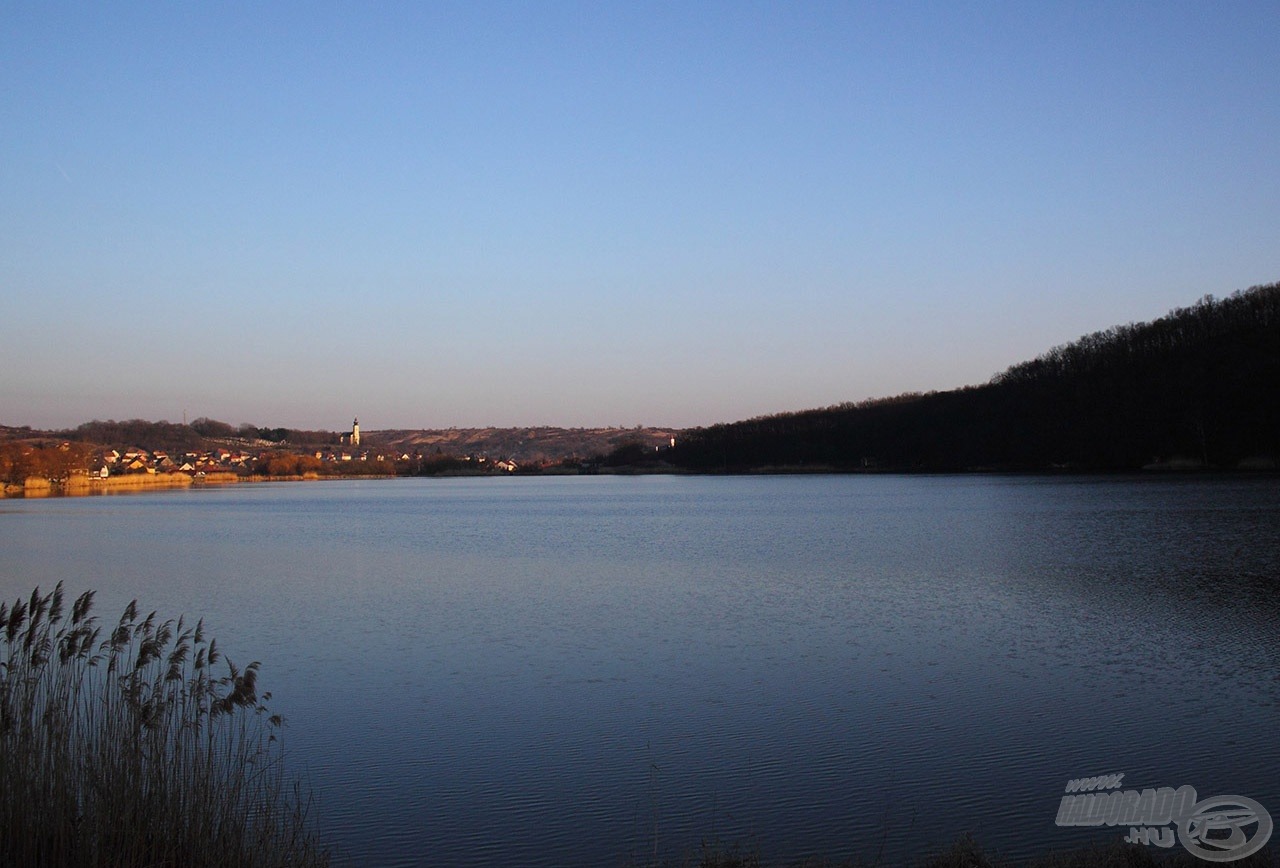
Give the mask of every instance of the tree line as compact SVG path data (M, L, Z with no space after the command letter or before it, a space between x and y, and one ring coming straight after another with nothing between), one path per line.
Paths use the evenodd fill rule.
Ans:
M64 480L74 472L85 470L93 448L80 443L44 444L13 440L0 443L0 483L21 484L30 477L54 480Z
M238 426L201 416L189 424L135 419L123 421L97 420L81 424L75 428L48 433L63 440L93 443L119 448L142 445L149 449L173 452L199 451L208 447L210 442L229 441L265 442L295 446L323 446L340 444L342 435L331 431L260 427L247 423Z
M1156 465L1231 468L1280 458L1280 283L1242 290L1220 300L1209 296L1154 321L1118 326L1093 333L996 374L988 383L944 392L916 393L801 412L785 413L687 431L665 460L691 470L735 470L766 467L948 471L972 469L1023 470L1124 470Z

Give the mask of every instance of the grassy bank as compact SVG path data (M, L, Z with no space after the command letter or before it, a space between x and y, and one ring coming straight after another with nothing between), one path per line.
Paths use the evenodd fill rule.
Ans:
M306 794L284 776L279 739L280 718L270 715L257 691L258 663L239 669L224 659L200 623L158 621L154 612L141 619L135 601L105 636L92 613L92 591L79 596L67 612L61 583L54 591L0 606L0 864L31 866L148 866L247 866L321 866L329 863L306 822Z

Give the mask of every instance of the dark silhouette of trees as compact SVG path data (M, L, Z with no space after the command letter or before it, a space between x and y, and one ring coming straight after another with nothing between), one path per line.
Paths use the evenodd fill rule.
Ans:
M769 467L918 470L1009 469L1129 469L1177 462L1231 468L1251 459L1280 457L1280 283L1243 290L1221 300L1209 296L1150 323L1128 324L1093 333L996 374L989 383L946 392L916 394L759 418L686 432L667 460L690 469L739 469Z
M624 443L615 448L602 458L600 463L607 467L634 466L640 464L653 455L654 450L642 443L633 441Z
M457 456L441 454L440 453L420 459L410 471L411 475L430 476L456 474L475 470L473 463Z
M119 448L145 444L148 449L179 452L200 449L203 444L202 435L192 426L161 421L157 422L135 419L119 422L112 420L105 421L95 420L81 425L71 431L60 432L66 439L88 442Z
M236 429L230 424L205 417L199 417L192 422L190 426L199 436L210 438L230 438L236 436Z

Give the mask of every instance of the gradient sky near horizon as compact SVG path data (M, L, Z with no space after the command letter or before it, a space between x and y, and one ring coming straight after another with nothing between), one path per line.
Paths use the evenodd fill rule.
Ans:
M233 423L340 430L359 414L363 427L696 425L974 382L1083 334L1280 278L1280 4L1272 2L816 2L32 3L10 0L0 10L0 424L63 427L94 419L210 417Z

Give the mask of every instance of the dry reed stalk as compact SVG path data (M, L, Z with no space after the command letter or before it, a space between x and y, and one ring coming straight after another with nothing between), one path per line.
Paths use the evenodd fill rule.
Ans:
M51 592L0 605L0 864L39 866L247 866L322 866L330 860L313 835L306 812L310 802L299 784L287 785L282 764L281 719L266 710L269 693L257 695L258 662L241 669L226 661L227 675L215 676L213 668L223 659L214 640L205 640L203 622L158 621L154 611L140 621L135 600L105 638L92 611L93 591L78 596L67 619L62 583Z

